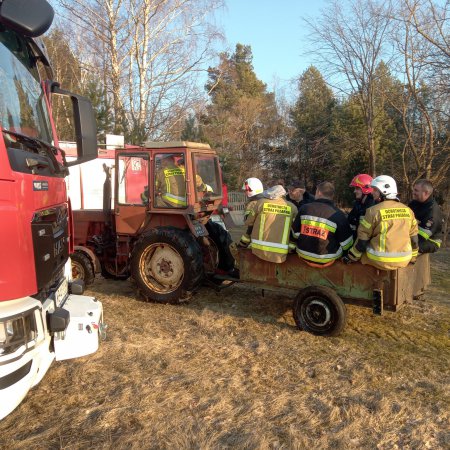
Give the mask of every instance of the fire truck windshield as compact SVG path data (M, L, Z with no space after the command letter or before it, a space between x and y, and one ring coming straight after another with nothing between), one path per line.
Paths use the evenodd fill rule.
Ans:
M38 72L35 59L25 38L10 30L5 29L0 24L0 124L2 128L50 143L52 142L50 121Z

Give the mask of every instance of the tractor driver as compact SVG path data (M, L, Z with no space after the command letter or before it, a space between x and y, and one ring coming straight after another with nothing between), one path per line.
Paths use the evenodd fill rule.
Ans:
M155 183L156 201L156 206L160 207L183 208L187 207L185 173L185 169L183 165L177 165L176 160L179 156L175 154L161 154L156 157L160 160L161 166L159 170L157 170Z

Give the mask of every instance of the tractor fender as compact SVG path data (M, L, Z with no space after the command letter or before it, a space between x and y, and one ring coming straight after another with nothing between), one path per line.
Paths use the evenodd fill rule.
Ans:
M82 246L75 246L73 251L80 251L86 254L86 255L91 261L93 265L94 269L94 273L100 273L101 271L101 266L99 261L97 257L94 253L93 251L86 247Z

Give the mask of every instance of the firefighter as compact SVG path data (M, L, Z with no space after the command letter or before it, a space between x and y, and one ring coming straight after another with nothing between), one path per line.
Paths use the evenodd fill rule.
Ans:
M370 184L373 178L367 174L357 174L352 180L349 186L354 188L355 201L352 209L348 215L348 221L352 230L354 240L356 240L357 234L357 230L361 216L364 217L366 210L375 204L375 201L372 195L373 189Z
M302 206L299 211L294 223L293 228L294 235L297 239L297 253L299 257L303 259L310 265L314 267L326 267L332 264L343 255L350 248L353 243L353 236L345 214L335 206L333 201L335 189L333 184L329 182L322 182L317 187L315 197L315 201Z
M157 195L157 202L156 206L161 207L184 208L187 206L186 193L185 170L184 165L178 166L174 159L178 156L174 154L165 154L160 155L161 167L157 173L155 183Z
M255 202L251 202L250 210L244 225L248 226L246 234L241 237L239 245L242 247L250 246L253 254L266 261L277 263L285 262L289 249L292 223L297 213L297 208L292 203L285 200L286 192L282 185L277 185L264 192L263 197ZM295 249L295 244L291 243L291 248Z
M305 204L310 203L316 199L313 195L306 191L305 183L304 183L299 180L292 180L288 186L288 194L286 199L294 204L298 209Z
M258 178L252 177L246 179L242 185L242 189L245 193L247 197L247 202L245 207L244 218L244 222L246 221L249 215L253 213L253 207L259 199L265 198L263 194L264 190L262 182Z
M441 231L442 225L442 214L440 209L433 197L433 187L430 181L424 179L420 179L414 184L413 191L413 199L408 205L412 210L418 223L419 247L419 253L434 253L440 248L441 240L436 237Z
M397 186L395 181L391 176L382 175L372 179L373 197L379 203L366 210L366 214L360 221L356 243L348 253L347 263L360 260L364 264L368 264L382 270L392 270L406 266L411 262L415 262L418 254L418 226L412 210L398 200L397 195Z

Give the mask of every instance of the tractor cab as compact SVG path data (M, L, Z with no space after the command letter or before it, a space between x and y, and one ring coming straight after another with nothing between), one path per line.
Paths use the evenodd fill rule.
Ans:
M218 207L222 199L222 183L218 155L206 144L183 142L149 142L140 147L130 147L116 151L115 190L114 197L115 227L117 233L135 235L151 224L160 225L163 216L166 222L176 226L179 222L174 216L183 216L187 224L194 222L204 225L213 211Z

